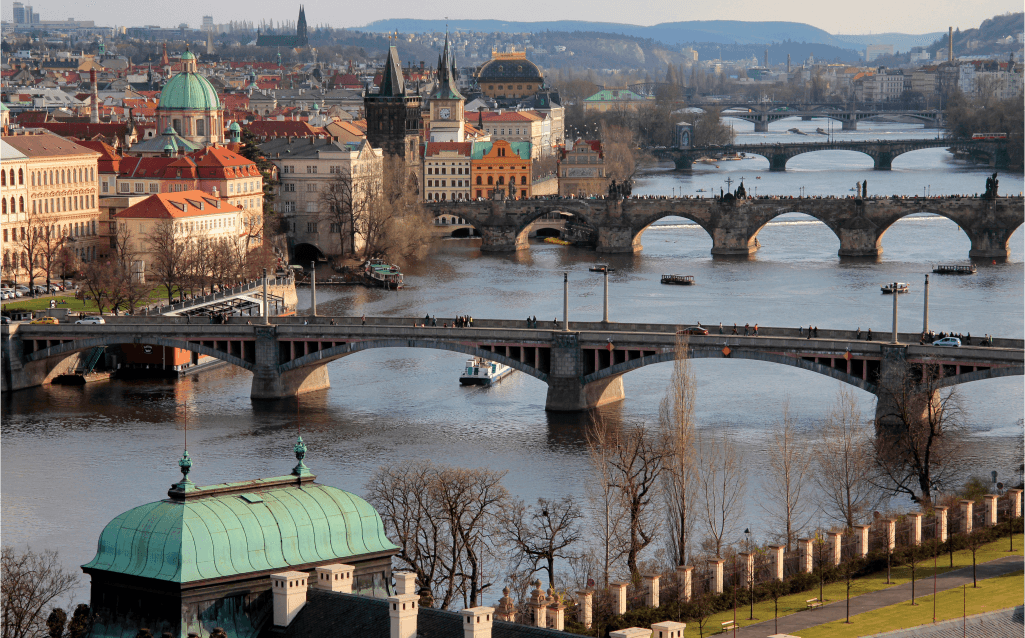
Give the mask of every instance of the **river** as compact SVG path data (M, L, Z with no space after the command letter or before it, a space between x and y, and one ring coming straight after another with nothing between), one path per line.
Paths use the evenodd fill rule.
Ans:
M194 464L190 479L204 484L286 474L295 463L291 448L297 430L296 400L267 404L249 401L250 373L226 366L179 381L120 381L76 387L52 386L5 394L2 404L2 528L4 544L59 549L65 565L75 567L92 559L102 527L123 510L159 499L180 476L176 463L184 444L184 404L188 402L188 445ZM493 389L463 388L456 383L465 355L436 351L388 349L367 351L330 364L331 389L302 396L298 406L309 466L321 482L362 494L366 478L380 465L418 459L508 471L504 485L524 500L570 493L582 498L589 467L583 438L584 416L545 413L545 384L516 372ZM794 213L769 224L759 235L762 248L748 260L711 258L711 239L698 226L681 219L664 219L644 233L642 253L604 258L618 270L611 276L611 316L614 321L688 322L890 329L891 298L879 293L879 284L896 280L912 282L912 293L900 297L900 325L907 331L921 326L923 276L937 262L966 262L970 242L953 222L934 216L905 217L886 233L879 262L840 261L838 240L823 224ZM562 272L570 272L570 318L595 320L601 317L601 277L586 270L597 258L590 250L532 243L530 250L510 255L481 254L478 240L445 240L427 260L405 270L407 287L398 293L359 288L318 289L319 314L408 316L469 314L478 317L551 319L562 314ZM873 171L869 157L834 151L794 157L785 173L771 173L761 158L698 168L687 176L660 167L642 171L635 193L667 195L719 188L728 176L761 193L845 195L855 181L868 180L870 193L973 193L983 190L987 169L965 167L937 148L900 156L890 172ZM752 361L698 360L692 366L698 382L696 416L702 429L732 428L746 455L750 476L742 527L751 527L759 541L767 541L758 491L769 429L787 395L809 441L839 386L837 381L799 369ZM1023 235L1020 229L1013 236L1009 262L981 265L975 277L931 277L930 303L932 329L1023 337ZM1020 376L961 385L973 433L966 465L970 473L1015 474L1024 401ZM671 367L661 363L625 375L626 399L607 412L622 423L654 423ZM858 123L862 138L936 134L910 125ZM769 134L740 133L738 142L774 141L792 126L816 128L824 123L791 121L777 123ZM695 275L695 287L660 286L663 272ZM1022 175L1001 175L1001 193L1022 191ZM865 418L874 415L874 396L854 389ZM89 595L84 576L75 594L81 602ZM309 290L300 288L300 307L309 306Z

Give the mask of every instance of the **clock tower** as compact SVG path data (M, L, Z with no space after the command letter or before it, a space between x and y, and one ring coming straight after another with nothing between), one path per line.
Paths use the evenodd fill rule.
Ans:
M437 83L430 95L430 117L429 142L463 142L465 134L464 127L464 110L465 99L457 88L453 58L449 46L447 32L443 52L439 58Z

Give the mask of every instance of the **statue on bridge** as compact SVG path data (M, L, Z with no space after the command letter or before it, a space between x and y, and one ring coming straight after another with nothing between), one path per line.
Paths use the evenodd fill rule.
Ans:
M618 184L614 178L610 183L608 189L608 195L610 199L620 199L631 196L632 190L632 180L627 179Z
M746 198L746 190L743 183L743 179L742 178L739 186L735 193L735 197L738 199L742 199Z
M986 182L986 190L983 197L985 199L991 200L996 199L997 196L999 180L997 178L997 173L994 173L991 177L987 177Z

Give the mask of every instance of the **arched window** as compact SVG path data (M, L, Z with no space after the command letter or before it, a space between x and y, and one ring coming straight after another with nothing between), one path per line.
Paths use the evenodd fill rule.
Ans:
M31 184L32 186L36 186L36 174L37 173L33 172L31 174Z
M15 185L13 168L9 170L10 178L10 183L12 186Z
M20 167L18 173L19 185L24 185L24 178L23 171Z
M504 176L499 176L498 179L498 185L504 185Z
M483 184L482 183L482 179L481 176L477 176L476 180L476 184L479 185Z
M526 175L522 175L520 179L522 180L520 182L522 186L527 184L527 179Z
M49 185L53 185L54 183L54 174L52 170L48 171L47 180L47 184Z
M0 170L0 186L6 186L7 184L6 172Z
M202 119L196 119L196 135L202 136L206 135L206 122Z
M8 211L7 208L7 203L6 199L2 199L4 200L0 200L1 203L2 201L2 211L0 211L0 214L2 214L6 215Z
M23 213L25 212L24 197L19 197L19 212Z
M487 184L489 185L493 185L493 178L492 176L488 176L487 180Z

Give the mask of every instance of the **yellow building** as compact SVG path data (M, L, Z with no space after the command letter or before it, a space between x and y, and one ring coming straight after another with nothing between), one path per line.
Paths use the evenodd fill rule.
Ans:
M0 214L4 277L28 282L30 263L35 279L44 279L48 264L52 276L60 275L55 270L61 251L65 251L83 261L90 261L106 253L99 230L97 153L64 138L45 131L34 130L28 133L3 137L2 167L6 174L2 197L4 205Z
M527 59L525 51L504 53L494 52L491 59L482 66L477 74L477 83L484 94L493 98L524 98L532 95L542 88L544 79L539 67Z
M500 191L504 197L511 199L526 199L532 196L532 164L530 143L526 142L509 142L502 139L491 142L473 143L471 154L472 197L477 198L490 198L492 191Z

